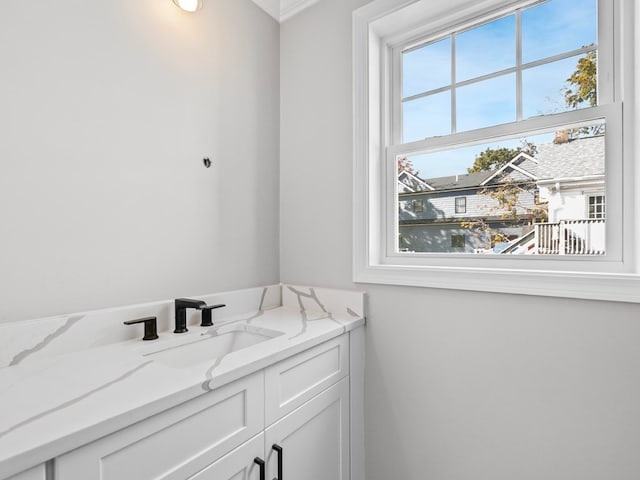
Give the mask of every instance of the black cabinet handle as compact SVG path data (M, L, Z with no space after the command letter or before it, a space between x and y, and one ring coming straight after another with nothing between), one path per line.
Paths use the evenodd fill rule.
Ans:
M258 465L260 469L260 480L264 480L266 479L265 475L265 461L258 457L254 458L254 463Z
M272 444L272 449L278 454L277 479L273 479L276 480L283 480L283 449L280 445L276 444Z

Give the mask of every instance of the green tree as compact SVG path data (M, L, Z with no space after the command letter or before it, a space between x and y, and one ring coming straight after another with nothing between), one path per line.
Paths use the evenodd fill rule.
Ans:
M598 101L597 92L597 51L594 50L589 52L578 60L574 72L566 79L567 85L563 88L565 101L566 105L570 108L576 109L586 106L592 107L597 105ZM600 124L590 126L572 129L570 131L571 138L577 138L587 136L603 135L605 131L605 125Z
M503 176L497 185L488 186L477 192L486 198L492 206L484 205L487 216L512 221L527 219L530 224L536 221L547 221L547 205L536 201L535 206L526 205L522 200L522 193L528 193L533 194L537 189L537 185L533 182L516 182L507 177ZM534 158L538 151L536 145L524 139L520 146L515 148L488 148L476 156L473 166L468 169L468 173L497 170L523 152ZM489 233L493 244L509 240L499 229L493 229L483 217L475 220L460 222L462 227L478 234Z
M517 182L505 176L497 186L486 187L477 193L492 201L492 206L484 205L487 216L511 221L526 220L529 225L537 222L546 222L548 218L548 203L540 202L535 195L537 188L536 182ZM481 218L470 221L461 222L461 227L472 231L490 233L493 243L503 242L509 239L497 229L492 229L486 219ZM534 205L525 204L522 200L522 194L534 194L535 201Z
M585 102L590 106L597 106L597 51L590 51L583 57L579 59L574 72L566 80L569 86L565 87L564 94L566 105L571 108L580 108Z
M527 140L523 140L520 146L515 148L510 148L504 147L495 149L493 148L488 148L476 156L473 165L468 169L468 173L496 170L500 168L516 157L519 153L523 152L533 157L537 154L537 146Z

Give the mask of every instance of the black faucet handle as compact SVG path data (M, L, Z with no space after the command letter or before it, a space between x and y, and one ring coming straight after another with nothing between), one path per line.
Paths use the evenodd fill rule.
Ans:
M202 311L202 320L200 326L205 327L213 326L212 317L212 310L219 308L225 307L227 304L218 304L214 305L207 305L198 308Z
M157 332L157 317L153 316L132 320L126 321L125 320L124 325L130 325L144 323L144 333L143 340L154 340L159 338Z

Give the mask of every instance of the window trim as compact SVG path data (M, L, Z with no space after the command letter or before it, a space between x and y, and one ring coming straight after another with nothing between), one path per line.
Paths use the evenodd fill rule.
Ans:
M415 13L421 9L422 0L376 0L353 12L354 139L354 224L353 273L355 282L414 286L635 302L640 303L640 279L637 254L634 244L639 209L633 208L637 202L633 196L633 186L640 183L634 169L631 161L637 148L631 135L624 135L620 126L611 129L619 137L609 142L625 153L621 164L626 176L614 179L626 191L620 225L625 227L619 234L621 239L620 261L591 261L588 270L578 268L580 262L570 259L559 266L556 260L535 259L535 264L515 264L510 259L491 257L492 265L477 258L454 259L431 254L423 261L401 256L389 256L384 238L388 235L385 200L393 197L393 188L385 179L389 177L387 157L391 152L383 152L383 146L389 143L389 131L385 114L390 108L388 96L384 96L381 83L390 81L389 72L379 75L388 46L398 40L393 31L393 22L403 15L417 25L417 15L407 16L403 9L408 6ZM632 0L614 0L621 23L623 48L614 48L616 64L634 65ZM506 5L504 1L486 0L482 2L459 1L460 7L455 15L458 24L464 19L477 18L480 13L496 11ZM603 105L599 110L617 108L619 112L606 111L607 123L622 121L626 132L633 131L631 108L623 110L621 106ZM616 92L625 91L627 104L634 105L629 95L634 83L633 73L627 67L610 88ZM445 30L452 20L451 15L443 15L426 27L432 30ZM405 28L415 39L420 37L418 28ZM602 14L599 21L606 22L612 19ZM608 179L616 173L607 168ZM521 2L509 1L509 7ZM607 45L599 40L599 49ZM491 135L493 127L489 127L486 133ZM572 112L561 114L569 118ZM607 191L607 201L613 192ZM526 121L536 122L535 118ZM463 136L466 132L454 135Z
M467 212L467 197L465 196L461 196L457 197L454 197L454 213L457 214L466 214ZM459 207L459 203L461 204Z

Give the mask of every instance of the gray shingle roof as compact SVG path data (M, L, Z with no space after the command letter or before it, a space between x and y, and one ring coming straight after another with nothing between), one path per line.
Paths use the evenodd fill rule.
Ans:
M455 176L450 176L425 179L424 181L436 190L462 189L476 187L480 186L481 183L494 173L494 171L483 171L469 174L462 174Z
M427 179L423 180L437 191L463 189L480 187L490 177L499 172L497 176L489 181L487 185L498 184L508 181L525 182L532 181L531 177L520 172L509 166L514 165L528 172L536 178L536 175L538 166L536 162L531 160L521 153L517 156L506 166L504 171L496 170L476 172L469 174L461 174L457 176L450 176Z
M577 139L561 144L549 143L538 145L538 153L534 162L521 154L512 160L513 164L529 173L539 181L599 175L603 175L605 170L604 155L604 135ZM402 189L400 193L419 192L428 190L418 183L422 180L436 191L458 190L481 187L484 181L499 171L493 170L460 175L423 179L413 178L409 175L400 175L399 180L406 188ZM491 179L488 184L497 184L507 181L532 181L532 179L513 168L507 168L504 172L500 172L495 179Z
M601 175L605 173L604 135L571 140L566 143L557 144L551 143L539 145L537 159L539 163L538 168L539 179L544 180Z

